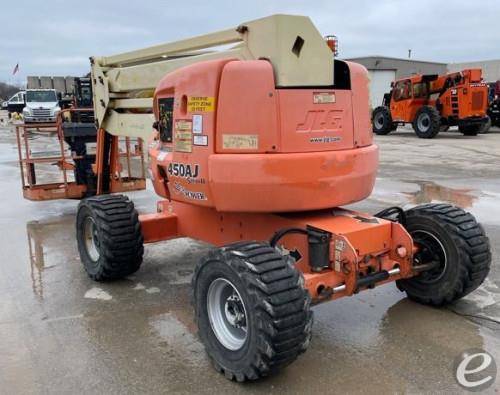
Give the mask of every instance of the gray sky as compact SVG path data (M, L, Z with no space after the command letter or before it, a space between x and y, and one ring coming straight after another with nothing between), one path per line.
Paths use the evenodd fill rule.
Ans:
M407 50L412 48L412 58L445 62L468 61L500 58L500 0L434 0L399 1L393 0L259 0L233 1L226 0L150 1L82 0L78 1L19 0L6 2L0 8L0 81L24 84L26 75L81 75L89 71L88 57L92 55L107 55L235 26L242 22L275 13L308 14L323 35L334 34L339 37L341 58L376 54L397 57L407 57ZM18 61L21 71L12 77L12 70Z

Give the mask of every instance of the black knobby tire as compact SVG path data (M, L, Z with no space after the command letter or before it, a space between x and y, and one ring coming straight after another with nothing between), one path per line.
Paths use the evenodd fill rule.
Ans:
M422 106L417 112L413 121L412 125L414 130L416 134L419 138L426 138L428 139L433 138L440 132L441 126L441 117L438 110L434 107L430 106Z
M483 124L473 124L471 125L460 125L459 127L459 131L465 136L477 136L480 132L482 128Z
M267 243L255 242L241 242L210 251L197 265L192 282L195 316L200 338L216 370L224 374L226 378L240 382L257 379L275 372L294 361L308 346L310 341L313 315L310 309L310 295L304 287L302 274L296 269L274 248ZM209 310L211 292L210 287L221 279L229 281L241 298L245 313L246 335L240 347L232 350L222 344L213 328L214 316Z
M490 243L482 227L471 214L462 209L449 204L426 204L406 211L406 227L417 245L427 237L427 243L434 241L434 245L439 246L444 250L437 253L442 265L433 271L425 272L413 278L397 281L398 289L406 291L409 298L420 303L438 306L450 303L463 297L479 287L489 273L491 262ZM424 241L420 246L421 254L425 252L423 247L426 243Z
M397 128L397 125L394 125L392 119L389 108L385 106L380 106L375 108L372 114L372 120L373 132L379 135L386 135Z
M492 121L490 117L488 116L487 115L486 120L482 125L479 131L479 133L484 134L486 134L490 132L490 129L492 125Z
M137 271L141 265L144 250L143 245L143 237L137 211L135 210L133 202L123 195L101 195L87 198L81 201L78 207L76 226L78 247L80 258L89 277L96 281L112 280L122 278Z

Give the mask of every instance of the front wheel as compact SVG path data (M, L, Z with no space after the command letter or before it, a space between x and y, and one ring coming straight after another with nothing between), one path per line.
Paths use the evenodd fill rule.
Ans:
M492 125L492 121L490 117L488 115L487 118L485 122L483 124L479 132L479 133L484 134L489 133L490 129Z
M397 124L393 123L390 111L388 107L384 106L379 106L373 111L372 118L373 132L378 135L386 135L393 131L397 129Z
M491 254L489 241L482 227L471 214L466 212L462 209L448 204L426 204L406 211L406 229L413 239L418 250L414 257L416 266L423 265L432 265L431 269L409 279L398 280L397 285L399 289L406 292L409 298L423 304L429 304L438 306L450 303L463 297L479 287L489 273L491 262Z
M122 278L133 273L138 270L142 262L143 252L143 238L137 212L128 197L121 195L102 195L83 199L78 207L76 226L77 240L80 258L89 277L96 281L112 280Z
M195 316L200 338L215 368L229 379L239 381L254 380L274 372L294 361L307 347L311 338L312 315L310 308L310 296L304 288L302 275L274 248L267 243L251 242L242 242L211 251L197 265L192 281Z

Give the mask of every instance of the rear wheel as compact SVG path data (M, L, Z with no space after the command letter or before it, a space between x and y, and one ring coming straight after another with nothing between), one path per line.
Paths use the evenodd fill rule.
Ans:
M487 120L486 121L481 128L479 132L479 133L484 134L489 133L490 129L492 125L491 117L487 116Z
M78 247L80 258L89 277L96 281L102 281L122 278L133 273L138 270L142 262L143 250L143 238L137 212L134 207L133 202L129 201L128 197L121 195L102 195L85 199L80 202L78 209L76 226Z
M474 217L460 208L447 204L429 204L416 207L406 212L406 227L419 251L414 256L415 265L432 265L431 269L411 278L397 281L398 288L406 292L409 298L423 304L442 305L458 300L474 290L483 282L489 271L491 263L491 255L489 241L481 225L477 223Z
M379 106L373 111L372 118L373 132L379 135L386 135L397 128L397 125L393 125L392 119L389 108L383 106Z
M477 136L480 132L482 128L483 124L472 124L470 125L460 125L459 127L459 131L465 136Z
M441 126L441 117L438 111L435 107L428 106L424 106L418 110L418 111L413 122L413 128L416 134L420 138L433 138L439 133Z
M192 284L193 288L195 315L200 338L215 368L229 379L239 381L254 380L274 372L293 362L307 347L311 338L312 315L310 308L310 296L303 286L302 274L286 261L284 257L267 243L251 242L242 242L212 251L200 261L196 268Z

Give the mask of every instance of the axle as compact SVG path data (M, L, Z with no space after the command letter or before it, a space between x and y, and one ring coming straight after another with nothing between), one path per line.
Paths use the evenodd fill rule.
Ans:
M338 208L302 214L230 213L220 213L213 209L178 202L160 201L158 205L158 213L140 216L145 242L151 242L185 236L203 240L218 246L228 244L237 240L269 240L269 245L276 248L292 262L303 274L306 287L315 303L351 295L374 286L398 279L411 277L417 273L413 268L413 253L415 249L411 238L400 223Z

